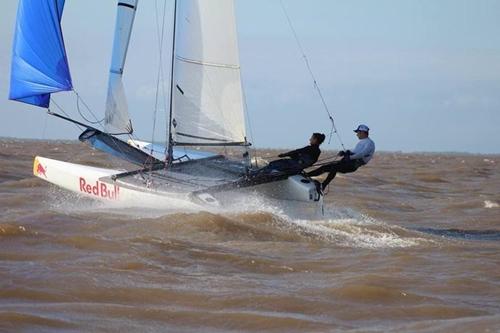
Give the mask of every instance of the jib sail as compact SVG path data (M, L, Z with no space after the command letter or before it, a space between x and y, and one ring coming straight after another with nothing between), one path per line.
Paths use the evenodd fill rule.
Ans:
M105 126L107 132L120 133L133 133L132 124L129 115L127 102L122 82L122 78L130 39L138 0L123 0L118 2L116 22L112 56L109 77L105 116Z

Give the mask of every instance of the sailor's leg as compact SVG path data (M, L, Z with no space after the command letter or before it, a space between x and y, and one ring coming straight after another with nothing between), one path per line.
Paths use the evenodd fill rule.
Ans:
M347 160L340 164L337 171L344 174L346 173L350 173L354 172L358 169L358 165L356 161L357 160Z
M271 161L268 165L257 170L253 172L253 176L270 173L273 170L278 170L281 168L283 160L276 160L275 161Z
M301 172L304 168L298 161L292 160L291 163L288 164L287 168L282 171L284 171L291 175L297 174Z
M326 178L323 182L322 185L322 189L324 190L335 177L338 170L334 169L332 170L331 170Z
M343 159L333 164L329 164L329 173L325 180L323 181L322 186L323 191L335 177L338 171L339 172L343 173L343 171L347 169L350 162L350 161L346 159Z
M318 176L329 171L331 167L330 164L326 164L328 165L324 165L312 171L307 173L307 176L312 177Z
M286 169L289 165L291 160L287 159L278 159L280 160L275 160L270 162L267 167L268 169L281 170Z

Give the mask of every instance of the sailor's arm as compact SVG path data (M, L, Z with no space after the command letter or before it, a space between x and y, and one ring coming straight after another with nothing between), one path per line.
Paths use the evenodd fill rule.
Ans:
M292 157L297 155L298 154L302 153L307 147L305 147L303 148L294 150L284 153L278 155L278 157Z
M296 151L291 151L283 153L282 153L277 156L280 157L280 158L289 156L295 152Z
M352 159L364 159L373 155L374 151L374 144L369 141L365 141L367 142L362 142L358 143L353 151L352 155L349 157Z
M363 158L366 154L368 154L370 149L368 144L366 144L363 142L358 142L358 143L355 147L351 152L350 157L350 159L359 159Z

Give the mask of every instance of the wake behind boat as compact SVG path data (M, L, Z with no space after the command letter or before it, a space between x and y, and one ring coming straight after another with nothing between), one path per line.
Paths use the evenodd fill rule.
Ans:
M257 165L252 164L246 132L233 0L218 1L216 7L210 1L194 0L176 1L174 11L170 87L170 99L167 146L159 148L152 143L137 140L133 135L133 123L129 116L122 78L138 0L118 1L117 16L103 129L98 128L50 110L51 94L60 91L74 91L79 101L80 97L73 89L60 23L65 0L36 2L20 0L12 60L10 99L46 108L50 114L86 128L79 138L93 147L137 165L139 169L131 171L99 168L59 161L37 156L34 162L34 175L70 191L102 200L122 201L146 206L167 200L179 200L220 206L229 197L228 193L254 191L277 199L316 203L321 196L313 181L302 174L282 172L262 172ZM229 159L226 155L189 148L232 147L240 151L238 159ZM128 142L121 140L121 136L129 136ZM38 29L41 24L47 29Z

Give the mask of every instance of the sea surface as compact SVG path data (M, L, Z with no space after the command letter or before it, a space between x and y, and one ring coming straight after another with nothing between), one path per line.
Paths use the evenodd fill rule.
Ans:
M32 162L35 155L98 166L110 166L116 163L80 143L2 139L0 143L0 332L500 332L500 156L445 154L378 153L371 163L354 174L341 175L333 182L325 199L323 217L298 218L284 208L256 195L244 198L235 206L217 210L184 210L168 205L156 209L118 208L78 197L32 176ZM276 155L277 151L260 151L264 158Z

